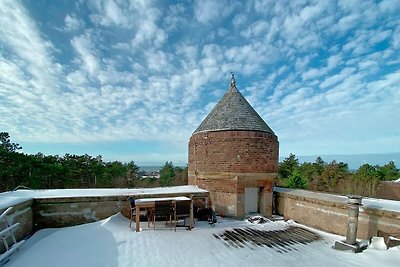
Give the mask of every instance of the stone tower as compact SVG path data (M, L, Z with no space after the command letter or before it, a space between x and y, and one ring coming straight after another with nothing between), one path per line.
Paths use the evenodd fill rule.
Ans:
M226 93L191 136L189 143L188 183L207 189L210 193L211 202L218 213L236 217L242 217L246 214L256 212L268 217L272 216L272 197L274 182L277 175L279 150L278 138L270 128L251 106L237 89L233 73L230 86Z

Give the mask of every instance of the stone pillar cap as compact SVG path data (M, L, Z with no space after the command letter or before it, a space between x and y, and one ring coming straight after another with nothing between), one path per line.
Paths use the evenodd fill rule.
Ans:
M347 203L350 204L357 205L361 205L362 199L363 197L362 196L354 195L349 195L348 198Z

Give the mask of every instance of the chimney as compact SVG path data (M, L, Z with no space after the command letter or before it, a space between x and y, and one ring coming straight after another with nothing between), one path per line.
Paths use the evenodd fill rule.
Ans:
M352 196L348 196L347 205L348 203L348 214L347 233L345 241L336 241L333 248L339 250L351 250L356 253L361 252L368 246L357 242L357 230L358 226L359 206L361 206L362 196L350 195Z
M359 206L361 206L362 198L361 196L348 196L348 202L347 200L348 208L348 221L347 228L346 243L350 245L353 245L357 243L356 237L357 237L358 220L359 212Z

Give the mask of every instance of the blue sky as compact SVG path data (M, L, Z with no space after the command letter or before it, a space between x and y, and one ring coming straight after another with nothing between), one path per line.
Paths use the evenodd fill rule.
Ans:
M235 73L237 86L244 96L278 136L280 143L280 155L285 156L292 152L297 155L387 153L400 152L400 4L397 0L375 1L239 1L216 0L182 1L152 1L148 0L126 1L113 0L77 1L6 0L0 2L0 131L9 132L13 141L19 142L26 153L63 154L68 153L101 155L108 160L134 161L142 165L160 164L168 160L178 164L186 164L188 140L193 132L228 88L231 71Z

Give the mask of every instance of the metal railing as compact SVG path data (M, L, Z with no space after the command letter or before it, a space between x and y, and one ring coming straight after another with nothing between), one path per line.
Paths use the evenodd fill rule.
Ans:
M24 241L24 240L19 241L18 243L13 232L19 228L20 224L20 223L11 224L13 223L7 215L9 213L10 213L13 208L14 207L8 207L0 216L0 223L5 221L5 229L1 230L0 233L0 238L6 251L2 254L0 254L0 264L12 254Z

